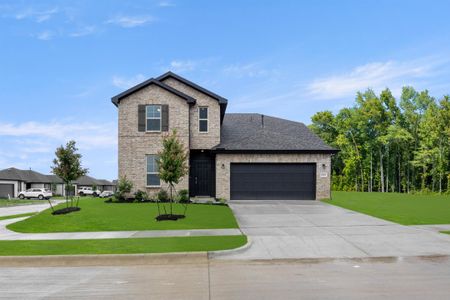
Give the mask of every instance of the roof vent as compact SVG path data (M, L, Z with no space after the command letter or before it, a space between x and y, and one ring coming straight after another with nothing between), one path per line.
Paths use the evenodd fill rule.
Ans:
M261 115L261 127L264 128L264 115Z

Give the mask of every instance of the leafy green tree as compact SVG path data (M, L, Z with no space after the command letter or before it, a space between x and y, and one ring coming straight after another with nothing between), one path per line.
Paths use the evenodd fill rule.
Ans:
M163 146L163 150L158 153L158 164L159 178L169 186L169 196L170 204L169 217L174 216L173 211L173 204L175 188L174 186L179 183L182 178L186 175L188 171L187 160L188 154L178 137L175 129L172 132L164 137L162 142Z
M56 157L53 161L52 173L60 177L64 184L66 188L66 197L65 195L66 203L66 207L69 207L68 187L72 186L72 182L82 176L87 175L88 169L81 167L81 160L82 154L77 153L78 149L75 141L72 140L67 143L65 147L61 145L61 146L57 148L55 153ZM70 205L73 206L73 201L71 197Z

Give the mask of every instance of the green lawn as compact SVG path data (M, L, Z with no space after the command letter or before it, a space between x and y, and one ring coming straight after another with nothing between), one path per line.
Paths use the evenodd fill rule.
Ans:
M10 219L24 217L31 216L35 214L34 212L32 213L28 213L12 215L2 216L0 216L0 220Z
M0 207L15 206L22 205L39 204L43 204L48 203L47 201L43 200L38 200L26 199L20 200L22 199L10 199L12 200L4 199L0 199Z
M414 195L394 193L376 193L348 192L332 192L332 200L325 200L325 202L363 213L376 217L384 219L405 225L443 224L450 224L450 195Z
M0 241L0 256L39 255L65 255L88 254L118 254L151 253L184 252L224 250L236 248L246 244L247 240L246 236L241 235L239 236L219 236L185 237L153 238L102 239L90 240L30 240Z
M233 228L239 228L231 210L228 206L212 205L192 204L188 206L187 217L176 221L164 221L158 222L154 219L157 215L157 205L154 203L104 203L104 199L94 198L81 198L80 203L81 211L63 215L51 215L51 210L49 209L25 220L8 225L8 229L19 232L28 233L65 232L92 231L117 231L140 230L196 229ZM182 213L182 205L174 205L175 209L174 213ZM61 204L57 207L64 207L65 204Z

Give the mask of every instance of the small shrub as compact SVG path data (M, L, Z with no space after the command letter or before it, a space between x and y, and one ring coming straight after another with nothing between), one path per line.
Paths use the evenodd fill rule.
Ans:
M227 200L224 198L219 198L215 200L221 204L226 204Z
M183 203L189 203L190 201L189 195L189 191L187 189L183 189L179 191L177 198L178 202Z
M162 189L158 192L157 197L157 199L162 202L166 202L169 201L169 197L167 191L166 191L163 189Z
M144 202L148 200L148 194L144 191L139 190L134 194L135 198L135 202Z

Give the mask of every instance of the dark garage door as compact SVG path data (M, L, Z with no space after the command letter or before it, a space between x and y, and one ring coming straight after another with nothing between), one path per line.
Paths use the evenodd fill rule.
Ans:
M230 178L231 200L315 200L316 179L316 164L279 163L231 163Z
M0 184L0 198L8 198L8 194L12 197L14 197L14 185L12 184Z

